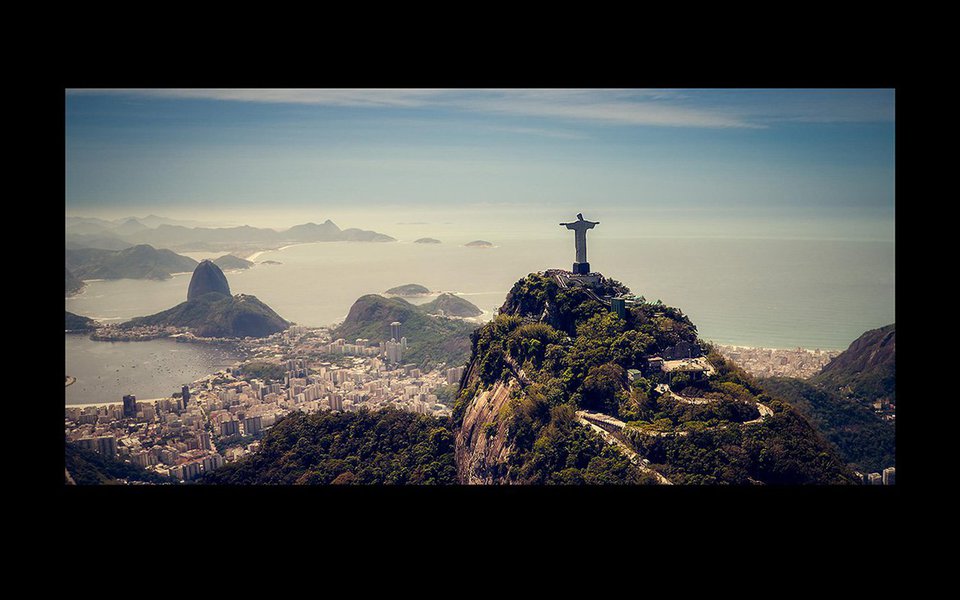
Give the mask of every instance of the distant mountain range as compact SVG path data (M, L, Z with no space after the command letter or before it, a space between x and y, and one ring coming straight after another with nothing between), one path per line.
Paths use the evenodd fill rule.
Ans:
M166 249L157 249L152 246L143 244L120 250L108 250L92 248L70 249L66 251L66 292L68 296L77 292L84 286L82 279L167 279L174 273L190 272L197 267L198 262L192 258L178 254ZM251 268L255 263L233 255L228 254L212 260L219 268L229 270Z
M338 241L389 242L396 239L377 232L352 228L342 230L329 219L321 224L309 223L294 226L286 230L280 231L274 229L245 226L221 228L186 226L172 220L156 217L139 220L131 218L118 223L94 219L68 218L66 228L66 245L68 249L93 248L116 250L139 244L147 244L157 247L201 251L293 243Z
M192 271L198 264L196 260L177 254L170 250L164 249L159 250L149 245L139 245L120 250L109 250L90 248L66 250L66 269L78 279L168 279L172 273Z

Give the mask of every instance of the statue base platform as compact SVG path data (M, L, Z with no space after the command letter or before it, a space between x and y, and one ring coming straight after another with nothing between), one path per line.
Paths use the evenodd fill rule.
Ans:
M572 273L576 275L590 275L590 266L589 262L574 262L573 265Z
M587 273L579 274L568 271L557 269L550 269L545 272L546 275L557 277L564 287L581 286L591 287L599 283L603 277L601 273Z

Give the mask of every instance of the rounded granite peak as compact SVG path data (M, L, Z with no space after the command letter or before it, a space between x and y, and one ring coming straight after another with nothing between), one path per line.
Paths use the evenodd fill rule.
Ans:
M187 301L191 301L211 292L231 296L231 292L226 278L222 270L215 263L207 259L200 262L194 271L188 289Z

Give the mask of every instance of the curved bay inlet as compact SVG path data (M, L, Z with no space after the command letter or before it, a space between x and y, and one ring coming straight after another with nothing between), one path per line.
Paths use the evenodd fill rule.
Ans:
M159 339L146 342L108 342L92 341L84 334L66 334L66 375L75 377L76 381L65 388L65 404L70 405L109 402L121 403L123 395L134 394L139 400L167 397L180 390L181 386L237 362L241 356L226 345L217 345L182 343L167 339Z
M588 258L593 269L624 283L635 293L682 309L697 326L701 337L726 344L779 348L844 349L863 332L894 322L894 242L874 241L678 238L620 239L588 235ZM226 272L232 292L255 295L287 319L308 326L327 326L342 320L357 297L403 284L418 283L434 291L456 291L478 306L489 319L513 284L530 272L553 268L570 268L574 255L572 235L545 239L499 239L494 233L484 234L493 248L464 247L472 238L442 240L442 244L330 242L298 245L258 254L255 261L275 260L282 264L259 264L247 270ZM195 351L199 356L177 363L175 368L200 370L220 359L202 357L209 348L163 340L129 343L113 357L106 358L108 343L67 336L68 375L78 376L78 382L67 388L68 403L78 402L87 367L101 377L105 362L110 362L115 380L122 374L138 384L126 392L149 398L153 392L135 390L138 386L167 395L192 378L187 371L165 375L144 361L164 353L150 348L170 347L184 355ZM185 299L189 273L163 281L129 280L89 282L83 293L66 301L66 310L100 320L117 321L165 310ZM112 401L118 389L104 390ZM113 364L122 358L126 367ZM158 387L148 387L155 378Z

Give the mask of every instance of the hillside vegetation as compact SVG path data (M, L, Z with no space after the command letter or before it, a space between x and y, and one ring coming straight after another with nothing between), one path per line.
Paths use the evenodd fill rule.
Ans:
M70 442L65 442L65 467L74 481L78 485L109 485L123 483L119 480L153 483L175 483L172 479L161 476L131 463L104 456L92 451L81 448Z
M599 411L626 422L636 451L651 462L651 466L675 483L778 484L849 483L854 480L836 453L796 410L766 395L750 376L712 351L707 355L717 374L706 381L695 381L685 374L668 374L647 368L647 359L682 343L710 350L697 336L696 328L680 310L657 303L642 302L629 307L624 320L582 288L562 289L550 275L531 274L514 285L496 319L474 332L469 373L454 408L454 424L461 425L467 412L486 409L473 400L482 392L515 380L523 382L509 404L497 414L482 417L488 432L503 431L511 451L501 479L505 482L528 483L557 482L558 457L569 456L585 430L572 422L577 410ZM601 455L588 452L568 466L567 480L589 481L598 474L589 464ZM457 459L466 458L477 444L477 431L460 431ZM629 468L619 469L612 461L605 477L632 483L636 477ZM614 280L603 280L596 290L599 295L624 293L629 290ZM681 401L656 389L662 382L692 401ZM758 422L758 402L768 406L774 414ZM630 380L628 370L640 371Z
M465 299L449 293L445 293L440 295L432 301L419 306L420 310L429 314L436 314L443 310L443 315L458 317L475 317L480 316L483 312L477 306Z
M264 337L288 328L289 323L254 296L241 294L227 296L217 293L207 293L193 300L187 301L165 311L148 316L135 318L122 324L125 329L145 325L187 327L202 337Z
M373 412L339 413L324 412L308 415L296 411L284 418L264 436L259 453L227 465L204 477L203 483L228 484L380 484L439 485L456 483L452 433L444 420L392 409Z
M420 308L400 298L391 298L370 294L361 297L353 304L343 324L334 331L334 337L341 337L349 341L362 338L378 341L390 339L390 324L395 321L402 322L402 336L407 338L409 350L404 354L404 361L429 366L443 362L451 366L463 364L467 361L470 351L470 334L476 326L459 320L429 316Z
M895 323L865 333L823 368L820 373L806 381L790 378L772 378L761 380L761 384L769 393L787 401L805 416L827 440L835 444L844 460L860 472L878 472L887 467L895 466L896 444L895 421L886 419L874 409L874 402L896 403Z

